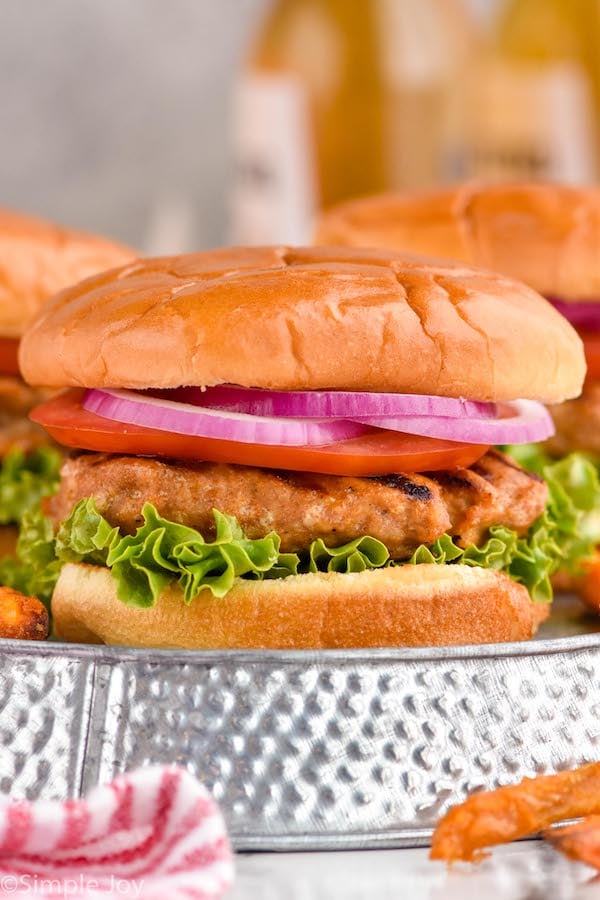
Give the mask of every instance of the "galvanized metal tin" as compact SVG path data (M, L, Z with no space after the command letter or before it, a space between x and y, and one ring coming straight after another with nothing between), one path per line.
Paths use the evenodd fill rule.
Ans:
M312 652L173 652L0 641L0 791L30 798L74 796L126 769L155 762L175 762L190 768L211 790L225 813L234 843L240 849L291 849L402 846L426 843L439 814L473 790L518 780L521 776L554 771L600 757L600 634L572 634L589 626L567 613L545 631L551 639L518 644L458 648Z

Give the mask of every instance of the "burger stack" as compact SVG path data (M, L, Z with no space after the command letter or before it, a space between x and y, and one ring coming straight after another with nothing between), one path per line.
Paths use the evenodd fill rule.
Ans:
M33 572L40 557L58 637L69 640L186 648L317 648L452 644L527 639L547 614L553 572L591 552L577 531L583 513L579 483L569 462L547 484L495 449L494 445L548 440L555 429L543 404L559 404L579 395L586 370L581 341L570 324L538 294L518 281L459 263L430 262L379 250L271 247L229 249L137 262L66 289L47 302L22 339L19 360L26 383L62 391L33 411L31 418L72 454L63 465L59 490L29 517L19 550Z

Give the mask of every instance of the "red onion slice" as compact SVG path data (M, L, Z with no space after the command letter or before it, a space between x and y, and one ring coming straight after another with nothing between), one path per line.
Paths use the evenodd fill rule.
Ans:
M358 418L355 420L364 424L389 430L430 437L469 443L494 444L520 444L542 441L553 435L555 430L551 416L543 405L534 401L518 400L501 406L499 419L483 419L465 418L400 416L396 417L376 416Z
M331 444L360 436L368 430L366 426L350 420L336 419L298 419L261 417L198 407L124 390L101 390L93 389L86 392L82 404L85 409L100 416L126 424L139 425L180 434L248 443L285 446L315 446Z
M552 296L547 296L548 301L553 305L555 309L569 321L574 327L591 331L600 331L600 299L597 301L576 301L568 302Z
M200 406L259 416L283 416L299 418L312 417L329 417L350 418L375 415L382 416L442 416L454 418L494 418L497 414L497 407L495 403L473 401L428 395L339 391L304 391L294 392L272 391L225 385L204 389L196 387L179 388L169 393L173 400Z

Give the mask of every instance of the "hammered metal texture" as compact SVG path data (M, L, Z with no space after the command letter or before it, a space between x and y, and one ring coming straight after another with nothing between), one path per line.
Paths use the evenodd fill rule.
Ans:
M38 646L32 653L30 644L21 650L21 642L0 641L0 792L16 798L35 799L39 797L50 799L77 796L80 791L92 685L93 665L77 657L55 656L50 645Z
M235 845L240 848L402 845L425 840L442 811L476 790L575 765L600 755L600 647L578 649L575 637L571 651L517 656L411 659L397 653L301 654L206 654L196 664L161 659L105 667L106 693L95 712L97 762L86 770L90 783L106 780L128 767L167 760L185 765L209 787L224 810Z
M0 790L15 796L67 797L132 767L158 762L174 762L188 767L211 789L226 816L234 843L239 849L294 849L408 845L425 842L441 811L473 791L600 758L600 636L592 635L524 645L426 650L303 652L194 653L51 645L36 649L20 642L0 642Z

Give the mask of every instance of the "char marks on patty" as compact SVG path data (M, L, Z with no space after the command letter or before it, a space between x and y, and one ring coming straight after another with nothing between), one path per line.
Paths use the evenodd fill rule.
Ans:
M399 474L390 474L383 476L375 476L371 479L388 487L396 489L401 491L412 499L424 501L429 501L432 496L430 488L426 485L417 482L405 475Z

